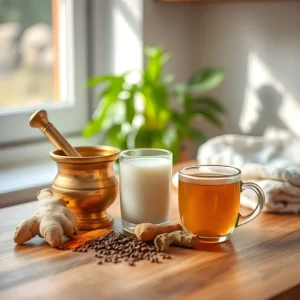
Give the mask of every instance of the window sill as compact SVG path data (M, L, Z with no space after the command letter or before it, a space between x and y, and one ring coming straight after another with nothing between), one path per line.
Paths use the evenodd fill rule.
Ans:
M53 180L57 172L57 168L56 164L52 161L45 162L37 162L33 164L10 168L0 170L0 207L4 207L18 204L22 203L36 200L36 195L39 190L50 187Z
M32 144L19 145L15 147L0 149L0 156L2 164L0 164L0 208L8 206L36 200L36 196L37 192L44 188L50 188L54 178L57 173L57 164L49 158L49 152L53 150L53 145L45 138L43 142ZM98 140L96 136L88 140L84 140L79 136L72 137L67 137L68 141L74 146L84 146L97 145Z

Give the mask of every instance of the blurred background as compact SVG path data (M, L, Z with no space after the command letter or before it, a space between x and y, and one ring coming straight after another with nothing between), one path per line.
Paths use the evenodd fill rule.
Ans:
M53 36L58 34L52 30L52 5L51 1L38 1L30 0L26 1L14 0L9 1L5 0L0 0L0 41L1 45L0 64L1 109L17 107L27 107L44 104L48 101L55 101L53 93L53 67L54 63L53 58Z
M11 203L12 199L29 199L37 187L48 185L55 174L56 168L48 156L53 147L39 131L28 127L28 117L36 110L42 108L48 110L49 118L73 145L109 143L125 148L139 146L158 146L178 151L177 161L195 158L198 146L209 138L226 133L234 133L260 136L269 132L277 134L288 132L296 136L300 135L300 67L299 63L300 39L298 32L300 25L300 3L296 1L208 1L200 1L116 0L0 0L0 196L2 203Z

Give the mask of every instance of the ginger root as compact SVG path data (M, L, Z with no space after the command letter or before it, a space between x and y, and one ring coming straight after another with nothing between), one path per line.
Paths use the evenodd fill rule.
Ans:
M162 251L163 252L169 249L169 246L172 244L185 247L190 248L194 247L198 241L199 240L197 236L183 231L174 231L176 232L162 234L157 236L154 241L154 243L158 251Z
M137 238L143 241L149 241L153 240L159 235L165 233L169 233L175 231L183 230L182 226L180 224L168 225L157 225L149 223L143 223L138 225L137 225L134 230L134 234L138 237Z
M29 240L37 235L44 238L52 247L57 247L61 243L63 234L72 239L74 235L78 233L77 222L77 216L67 208L64 200L54 197L51 189L43 189L37 194L37 198L40 202L40 207L38 212L30 218L24 220L17 226L14 237L14 243L21 244Z

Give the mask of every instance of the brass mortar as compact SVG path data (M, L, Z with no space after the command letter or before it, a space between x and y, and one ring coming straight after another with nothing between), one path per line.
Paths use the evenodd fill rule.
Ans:
M105 211L115 200L118 195L119 189L119 184L113 169L113 164L119 157L120 150L116 148L108 146L88 146L84 147L77 147L75 148L82 157L66 156L62 150L55 150L50 153L53 160L57 163L58 169L58 173L54 179L52 187L55 193L60 197L69 202L68 207L78 216L78 228L88 230L106 227L110 226L113 222L113 218Z

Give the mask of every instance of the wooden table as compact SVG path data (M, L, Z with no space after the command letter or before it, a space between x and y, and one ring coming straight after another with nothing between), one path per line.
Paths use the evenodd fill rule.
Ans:
M254 221L235 230L232 240L219 244L200 244L196 250L191 250L179 248L172 248L173 260L165 260L160 264L152 264L147 261L137 263L137 267L131 267L126 264L113 264L97 265L93 252L81 253L53 249L37 237L24 245L15 245L13 241L13 235L16 225L24 218L33 214L38 206L37 201L0 210L0 299L130 299L265 299L269 298L278 299L300 299L300 217L295 215L280 215L263 213ZM119 203L117 200L109 211L115 218L115 230L121 230ZM177 195L174 190L171 214L171 220L178 223Z

